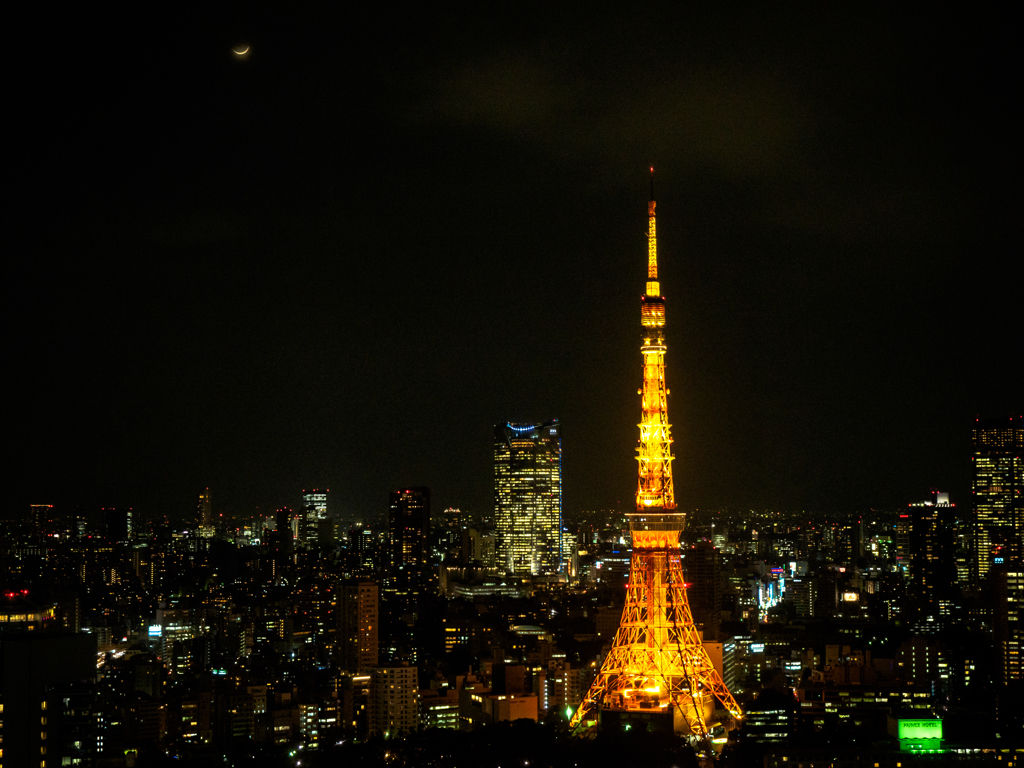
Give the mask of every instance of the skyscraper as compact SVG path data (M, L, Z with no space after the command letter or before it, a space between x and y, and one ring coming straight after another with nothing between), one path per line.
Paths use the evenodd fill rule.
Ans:
M316 489L302 491L303 509L300 524L300 539L311 546L323 546L333 543L332 529L327 514L327 491Z
M112 542L127 542L131 540L133 535L133 513L131 508L103 508L102 510L105 533L108 540Z
M498 566L514 574L552 574L562 570L561 524L562 502L560 422L556 419L542 423L505 423L495 427L494 455L495 463L495 520L498 533Z
M976 420L973 432L973 470L972 487L974 520L973 527L974 575L979 581L984 579L994 564L1021 564L1022 537L1024 539L1024 418L1012 417Z
M433 574L429 564L430 502L430 488L418 487L392 492L389 516L387 553L382 594L384 611L384 624L389 638L393 641L388 651L392 660L396 659L397 647L409 652L401 658L406 661L415 657L415 645L411 640L412 618L420 608L419 599L431 591Z
M279 576L287 569L289 565L294 563L294 553L295 549L293 533L291 528L292 512L289 508L283 507L276 510L276 529L270 533L270 541L274 574L275 578Z
M53 505L35 504L30 505L30 518L33 537L36 543L40 543L44 541L49 534L53 524L54 509Z
M379 588L373 581L353 579L339 582L337 588L336 622L337 626L336 643L336 657L341 669L351 674L364 673L378 664L379 608Z
M426 604L423 598L436 591L434 575L429 562L429 539L431 519L429 487L418 487L392 492L388 524L388 540L381 606L382 637L387 640L380 649L387 663L416 663L418 650L414 632L416 623Z
M417 666L391 666L374 668L371 673L371 685L369 702L369 736L381 736L385 738L406 735L416 731L419 727L418 708L418 683Z
M993 631L995 642L1000 655L1000 668L1002 683L1024 680L1024 570L998 566L993 569L994 574Z
M941 614L940 606L941 598L948 598L955 580L954 539L954 508L947 493L933 492L932 500L909 504L906 521L908 525L907 541L912 610L922 622L935 622ZM902 514L900 520L905 521Z
M418 487L392 492L389 517L389 578L419 574L427 568L430 525L430 489L425 487Z
M196 525L202 529L207 530L211 530L214 525L210 492L209 488L200 492L198 496L196 511Z

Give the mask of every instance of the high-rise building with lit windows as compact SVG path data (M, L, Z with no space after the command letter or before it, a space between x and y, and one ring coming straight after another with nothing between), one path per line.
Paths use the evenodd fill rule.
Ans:
M561 521L562 503L560 422L555 420L539 423L506 423L495 426L494 436L495 498L495 520L498 536L498 567L514 574L552 574L562 571Z
M397 578L403 573L408 576L417 575L426 570L428 566L429 538L431 514L430 509L430 490L424 486L391 492L390 502L389 527L389 578Z
M935 623L941 615L940 606L944 597L948 600L956 578L954 527L955 506L950 503L948 493L934 491L930 500L910 504L906 516L900 514L900 521L906 523L907 533L907 567L911 588L911 602L915 617L926 623Z
M351 579L338 582L336 592L336 660L341 669L351 674L362 674L378 664L379 611L379 587L375 582L368 580Z
M199 493L196 508L196 524L200 531L200 534L208 537L214 535L214 525L211 498L210 489L208 487Z
M972 478L974 575L979 581L985 578L991 568L996 565L1021 564L1022 544L1024 537L1024 417L1012 416L1001 418L976 420L973 432Z
M131 508L103 508L102 510L105 533L108 540L112 542L129 542L133 536L133 512Z
M418 696L418 672L415 666L376 667L371 672L371 681L369 703L369 736L382 736L386 739L410 734L419 729Z
M392 492L388 525L388 559L381 591L383 635L388 640L382 650L388 661L416 662L418 649L413 632L415 618L422 609L422 598L437 591L433 573L429 560L429 538L431 518L429 487L416 487Z
M302 515L300 521L300 539L307 544L325 546L333 543L333 526L328 518L327 507L327 499L328 491L317 489L307 490L302 491Z
M32 533L36 544L44 541L48 536L53 525L54 509L53 505L39 504L34 504L30 506L30 518Z
M995 594L993 620L993 627L996 644L1000 655L1001 678L1004 683L1015 681L1024 680L1024 569L1008 569L1000 566L995 569Z

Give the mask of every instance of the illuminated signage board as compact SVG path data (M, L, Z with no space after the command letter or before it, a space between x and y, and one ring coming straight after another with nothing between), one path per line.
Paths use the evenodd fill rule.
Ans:
M752 644L748 647L751 653L763 653L765 646L762 642L759 644Z
M162 633L161 625L149 625L148 630L148 635L151 637L160 637Z
M942 721L938 719L906 720L900 719L898 722L898 736L899 740L910 739L918 740L923 739L931 739L940 740L943 738L942 727Z
M847 602L856 602L858 599L858 593L854 592L843 592L843 600Z

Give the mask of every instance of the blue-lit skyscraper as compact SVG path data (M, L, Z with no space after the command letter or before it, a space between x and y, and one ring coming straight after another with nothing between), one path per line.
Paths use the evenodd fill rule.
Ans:
M560 423L556 420L540 423L507 423L496 426L494 435L495 483L495 519L498 535L498 567L516 574L552 574L562 571L561 530L562 504Z

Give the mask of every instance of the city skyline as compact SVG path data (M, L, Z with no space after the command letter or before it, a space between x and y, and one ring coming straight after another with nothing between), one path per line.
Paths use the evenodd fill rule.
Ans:
M364 42L343 18L172 19L153 27L151 47L166 53L142 57L101 18L64 19L50 27L52 86L43 97L20 90L23 144L41 148L27 194L31 235L20 250L28 274L9 290L7 352L15 371L12 440L19 486L7 516L24 516L30 503L131 508L141 517L192 513L197 491L210 487L218 513L297 506L298 488L331 487L333 507L346 516L386 514L388 493L405 486L431 486L438 510L452 505L482 514L491 508L491 425L510 419L558 418L565 427L564 497L567 510L631 506L634 374L633 288L620 281L642 259L647 166L656 166L667 281L674 285L673 348L669 371L679 507L731 505L815 510L895 508L937 486L968 503L972 418L1021 412L1014 376L988 373L990 363L1019 348L1019 231L1007 182L1013 176L1010 93L1018 86L999 21L979 14L958 20L839 10L753 9L734 18L721 11L552 18L546 27L439 15L398 24L385 41ZM241 36L252 40L247 60L229 53Z

